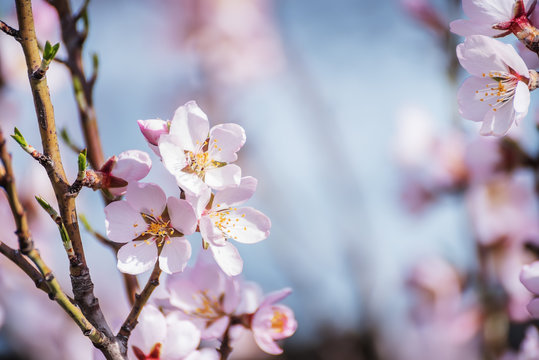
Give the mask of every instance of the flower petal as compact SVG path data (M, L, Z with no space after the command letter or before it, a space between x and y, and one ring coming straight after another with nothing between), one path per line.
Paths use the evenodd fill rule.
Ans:
M212 207L217 210L232 207L237 206L250 199L256 190L257 186L257 181L254 177L248 176L242 178L240 183L238 187L227 188L216 193L214 199Z
M290 288L283 288L283 289L269 293L264 299L260 305L260 307L274 304L282 300L292 293L292 289Z
M527 85L523 81L519 81L516 88L514 98L514 110L518 113L523 114L527 114L530 102L530 93Z
M132 206L125 201L115 201L106 206L104 210L106 219L105 221L107 237L112 241L117 242L128 242L137 237L144 231L147 229L147 225L139 212L135 210Z
M189 235L195 232L197 225L197 218L194 210L190 203L186 200L180 199L173 197L169 197L167 203L167 207L171 222L171 225L185 235Z
M243 261L240 256L238 251L235 246L228 242L223 246L209 246L217 263L223 271L223 272L229 276L234 276L239 275L242 271L243 265Z
M216 227L214 223L210 217L206 215L201 217L199 221L199 226L201 235L204 240L210 243L218 246L222 246L226 243L226 239L223 234L223 232Z
M277 355L281 354L283 351L268 333L256 333L255 331L254 335L254 339L259 348L268 354Z
M520 280L522 283L528 290L536 295L539 295L539 261L536 261L528 265L524 265L520 273Z
M487 84L492 83L492 79L488 78L469 77L464 82L459 89L457 95L459 110L460 113L463 118L474 121L483 121L485 115L488 111L492 111L490 105L496 102L496 98L486 99L486 102L483 94L481 91L486 88Z
M249 207L243 207L245 208L231 209L226 211L227 215L223 215L224 219L221 217L211 217L215 227L218 222L226 237L242 243L251 244L256 243L265 239L269 236L271 225L270 219L265 215L256 209Z
M241 181L241 168L238 166L233 164L229 164L222 167L210 169L206 171L205 178L204 180L207 185L216 190L222 190L228 187L234 186L238 186Z
M206 186L198 195L188 192L185 195L187 201L191 204L195 211L197 218L200 218L211 197L212 193L211 189Z
M167 328L166 338L163 345L164 353L162 357L163 360L176 360L185 356L196 350L200 342L201 334L199 329L191 322L186 320L178 311L170 313L166 318Z
M135 275L148 271L153 267L158 258L156 245L152 242L148 243L144 241L133 241L126 244L120 248L117 254L118 260L117 267L122 272Z
M180 272L184 270L191 255L191 245L185 238L169 238L165 243L159 257L159 261L160 267L165 273L170 274Z
M483 120L483 124L480 130L480 135L488 135L501 136L505 135L510 128L514 121L515 114L512 102L508 102L500 107L495 111L491 110L486 113Z
M129 351L132 352L132 346L136 346L141 349L144 353L148 354L156 343L163 343L167 332L166 321L165 317L156 307L149 303L148 305L144 306L138 318L139 323L133 331L129 339Z
M159 138L161 135L168 134L169 130L167 121L159 119L151 119L147 120L136 120L142 133L145 138L150 145L158 145Z
M222 162L232 162L237 160L237 156L236 152L245 144L246 138L244 129L239 125L231 123L227 123L214 126L210 131L208 152L211 159Z
M177 109L171 122L170 131L170 135L175 137L175 142L181 146L182 150L186 150L196 152L202 145L207 138L209 133L209 123L206 115L198 106L195 101L190 101Z
M129 150L119 154L115 165L111 172L112 175L128 181L139 180L145 177L149 173L152 164L149 155L145 152L137 150Z
M208 324L207 328L202 329L202 339L207 340L212 340L222 338L230 322L230 318L227 316L223 316L218 319Z
M163 190L158 185L151 183L134 183L129 185L126 194L126 200L132 207L141 213L143 213L154 216L160 216L166 208L166 196Z

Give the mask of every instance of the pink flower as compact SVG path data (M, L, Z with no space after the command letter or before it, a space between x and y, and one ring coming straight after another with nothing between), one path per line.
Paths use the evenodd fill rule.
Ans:
M239 185L241 177L241 169L236 165L230 163L237 160L236 152L244 145L246 139L244 130L240 125L230 123L217 125L210 129L207 117L193 100L177 109L171 122L169 134L162 134L159 139L159 149L164 164L168 171L175 176L178 186L188 193L198 195L208 187L217 190Z
M232 276L240 274L243 266L243 262L235 246L226 240L233 239L241 243L250 244L256 243L265 239L269 236L271 225L269 218L259 211L250 207L236 208L241 204L250 199L256 190L257 180L252 177L243 177L238 187L234 187L219 191L213 196L208 188L199 198L188 195L186 197L194 206L199 219L199 227L205 246L209 246L217 263L227 275Z
M462 19L451 22L450 27L451 31L462 36L478 35L493 36L504 36L512 32L516 33L520 31L529 24L528 17L534 6L532 0L468 0L463 0L463 9L469 20Z
M202 348L204 349L197 350L188 355L184 360L218 360L220 359L220 355L217 351L216 349L208 348Z
M457 55L461 64L473 77L468 78L462 85L458 93L459 111L464 118L474 121L483 122L480 132L483 135L491 135L502 136L508 131L515 120L517 122L527 114L530 101L530 96L528 84L532 85L528 68L512 46L484 36L477 35L466 38L465 43L457 45Z
M169 133L170 121L167 121L159 119L151 119L147 120L138 120L137 122L141 131L143 135L147 141L149 146L156 155L160 156L158 145L159 139L161 135Z
M151 168L151 160L148 154L145 152L137 150L128 150L110 158L107 161L98 172L103 176L102 182L102 186L107 189L113 196L120 196L126 193L128 183L138 181L145 177L149 172Z
M267 353L277 355L282 353L282 349L276 344L275 340L280 340L292 336L296 330L297 324L292 310L286 306L276 303L283 299L291 293L291 289L288 288L268 294L252 317L251 327L256 343L261 349Z
M194 267L181 274L169 277L166 284L170 294L170 302L172 306L182 311L202 332L202 339L208 340L222 337L230 322L230 317L238 308L241 298L240 279L226 276L214 262L205 261L205 254L201 252Z
M105 209L107 235L110 240L117 242L128 242L118 250L118 267L122 272L136 275L151 269L159 257L159 264L162 270L168 274L183 271L191 255L191 244L182 236L192 234L196 228L196 216L190 204L186 201L171 197L167 199L165 194L159 186L149 183L137 183L129 185L126 194L126 200L118 201L109 204Z
M165 316L155 306L148 304L143 309L139 317L139 323L133 331L128 344L129 349L128 356L129 360L176 360L184 358L196 350L200 342L200 332L194 324L182 318L180 312L172 312Z

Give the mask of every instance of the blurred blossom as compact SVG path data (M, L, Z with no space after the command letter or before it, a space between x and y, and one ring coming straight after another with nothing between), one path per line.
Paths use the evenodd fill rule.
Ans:
M283 68L285 60L279 35L275 26L272 12L273 2L268 0L187 0L181 2L180 9L176 10L181 14L187 14L184 20L187 47L194 52L206 74L215 85L230 85L235 86L258 80L275 74Z
M410 15L426 26L426 27L440 35L446 34L447 30L447 20L443 18L433 5L429 0L401 0L401 4Z
M509 352L503 355L500 360L534 360L539 359L539 334L537 328L534 326L529 326L526 331L526 335L520 346L518 353Z
M535 239L539 237L538 215L533 182L533 174L523 170L512 174L500 175L483 184L474 186L470 190L466 195L468 207L471 215L473 229L480 244L486 246L502 241L516 241L521 242L525 240Z
M478 184L486 182L496 174L500 163L502 159L500 152L499 140L494 138L478 137L469 143L465 152L465 160L469 175L469 180L471 184Z

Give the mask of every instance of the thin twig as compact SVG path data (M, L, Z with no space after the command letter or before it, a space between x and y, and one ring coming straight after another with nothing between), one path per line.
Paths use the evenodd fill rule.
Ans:
M21 40L19 31L6 24L5 22L1 21L0 22L0 30L1 30L8 35L12 36L13 37L18 41L20 42Z
M142 309L146 303L149 299L152 293L159 284L159 277L162 271L159 265L159 261L157 261L151 274L144 288L141 293L137 296L134 304L128 316L124 322L117 336L120 341L127 345L127 343L132 331L138 323L138 318Z
M50 290L44 279L42 275L22 254L19 250L13 249L4 243L0 241L0 252L9 259L29 276L33 281L37 288L41 290L50 295Z

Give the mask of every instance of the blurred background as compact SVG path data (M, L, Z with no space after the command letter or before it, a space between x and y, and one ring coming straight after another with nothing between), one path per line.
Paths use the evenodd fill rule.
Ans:
M93 96L106 157L134 148L150 152L154 166L145 181L159 182L170 195L177 193L175 182L148 147L135 121L139 119L170 119L178 106L195 99L213 124L235 122L246 128L247 142L238 156L243 173L259 179L258 190L250 203L272 219L271 237L255 246L237 245L245 262L243 277L259 283L266 293L289 286L295 290L285 303L294 310L299 324L296 334L285 343L283 359L507 359L520 348L529 317L525 307L531 296L517 280L521 265L532 261L538 232L534 165L524 165L524 157L534 158L537 140L535 110L504 140L479 138L477 124L458 118L455 93L465 76L454 56L458 39L448 33L449 21L462 17L459 0L391 0L382 2L355 0L207 0L117 1L91 0L89 7L89 34L84 57L90 70L92 52L99 56L99 72ZM42 324L37 319L42 311L58 311L26 278L10 276L0 264L0 303L4 308L4 325L0 330L0 359L82 359L79 349L91 347L79 334L57 336L65 321ZM0 33L0 127L8 135L16 125L28 140L39 146L35 116L22 53L14 40ZM115 255L84 232L89 264L99 298L115 326L124 318L128 301L117 295L123 284L115 268ZM58 128L65 128L75 144L83 144L69 74L60 63L53 63L48 75ZM32 215L36 242L68 289L67 266L54 225L37 210ZM22 191L30 207L35 193L53 199L45 174L9 140ZM34 0L38 39L60 41L57 14L43 1ZM86 190L78 200L79 212L83 212L97 231L104 232L104 215L98 194ZM238 359L265 358L248 340L233 356ZM64 164L71 179L76 177L76 154L62 144ZM0 3L0 18L16 28L13 5L8 1ZM49 346L38 339L50 336Z

